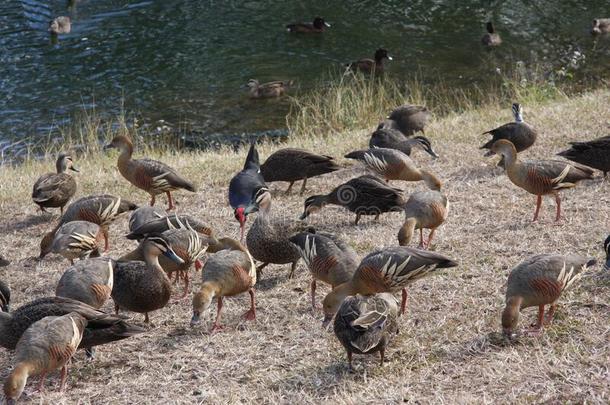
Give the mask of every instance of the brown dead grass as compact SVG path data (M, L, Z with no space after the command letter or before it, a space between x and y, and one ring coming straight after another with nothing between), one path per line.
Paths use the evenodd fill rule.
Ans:
M540 223L531 224L535 199L514 185L478 149L484 138L479 133L510 120L510 110L482 109L433 121L427 133L442 158L434 162L421 152L413 156L419 164L441 175L451 203L450 218L440 230L432 248L460 262L460 266L416 283L410 290L409 314L400 320L400 334L388 350L389 360L382 369L374 357L356 357L357 373L347 373L345 354L333 334L320 329L321 314L310 311L308 293L309 274L301 262L293 280L287 279L288 266L269 266L257 287L258 314L256 322L244 323L239 316L248 308L247 295L226 300L223 322L227 330L211 336L206 333L216 310L206 313L201 327L190 329L190 299L175 303L151 315L154 325L147 334L99 348L95 362L86 361L83 353L77 353L64 394L57 392L58 376L49 378L46 393L23 396L23 403L225 403L248 402L283 403L483 403L608 403L610 375L610 277L599 266L562 298L555 324L539 338L521 338L514 344L506 344L498 335L507 272L525 257L537 253L578 253L602 258L601 242L610 228L610 183L598 177L562 194L565 218L560 225L553 224L553 200L545 200ZM13 264L0 272L13 289L13 309L37 297L53 294L56 283L68 263L59 257L51 257L39 264L34 259L41 234L51 227L58 215L39 214L29 198L30 188L37 176L54 166L50 160L12 168L0 167L0 247ZM200 186L198 194L176 193L180 212L193 214L211 223L219 235L238 236L237 226L227 205L226 190L229 178L241 167L245 153L168 153L160 157ZM574 99L528 108L524 117L541 131L540 139L526 157L551 158L570 140L592 138L610 133L610 91L598 91ZM352 214L330 206L309 221L318 228L342 235L363 255L375 247L396 245L395 235L403 217L399 213L383 215L378 224L369 217L354 227ZM146 204L148 196L129 186L116 170L114 157L95 156L79 163L79 196L108 192ZM323 139L292 140L290 144L338 156L368 143L367 130ZM304 197L279 193L286 185L274 184L274 210L295 218L300 214ZM321 193L363 171L356 166L310 181L308 194ZM117 257L136 245L123 239L127 226L127 217L119 219L111 229L111 257ZM12 367L12 354L2 349L0 359L3 380ZM525 326L535 318L535 310L525 310L520 325ZM423 188L421 184L393 183L410 191ZM268 145L260 148L263 159L275 148ZM133 313L134 322L141 322L143 317Z

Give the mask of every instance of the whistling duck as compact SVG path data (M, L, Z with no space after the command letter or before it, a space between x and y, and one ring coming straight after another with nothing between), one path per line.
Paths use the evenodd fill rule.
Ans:
M63 256L70 261L74 265L74 259L85 259L89 257L95 257L99 256L104 237L104 233L101 227L94 223L86 221L71 221L60 226L54 234L52 241L48 238L43 238L40 248L41 248L39 259L42 260L47 254L52 252Z
M39 206L41 211L46 212L45 208L54 208L59 207L63 215L64 207L74 195L77 189L77 184L75 180L66 170L71 170L76 172L80 171L74 165L71 156L65 153L60 153L56 162L56 173L47 173L38 178L33 187L32 196L32 200Z
M317 280L330 284L332 288L349 281L352 277L358 265L359 261L358 257L353 248L336 236L328 233L323 233L317 232L313 229L309 229L308 231L299 233L289 238L290 242L297 246L303 259L310 271L312 276L311 287L311 301L312 309L316 309L315 296Z
M323 195L316 195L308 197L305 201L304 211L300 218L302 220L306 218L311 214L321 210L325 205L330 204L339 205L344 207L356 214L355 225L358 225L361 215L375 215L376 221L381 213L397 211L402 211L405 200L402 190L390 187L381 180L371 175L365 175L350 180L332 190L329 194Z
M156 207L145 206L141 206L134 211L131 215L129 221L129 227L130 233L137 229L141 226L157 219L166 217L167 213L165 209L160 208Z
M172 214L163 217L152 219L136 228L130 229L131 231L126 237L132 240L141 240L146 236L160 234L171 229L178 229L182 228L191 229L201 234L209 237L213 236L213 231L210 226L190 215L182 215Z
M162 162L146 158L142 159L132 159L134 147L130 139L125 136L117 136L108 144L104 146L104 150L115 148L120 151L117 163L119 171L123 177L135 186L145 191L151 195L150 205L154 206L157 195L165 193L168 199L168 211L175 208L171 192L178 189L184 189L194 193L196 190L193 184L182 177L172 168Z
M393 58L389 56L387 50L382 48L376 50L374 55L374 59L369 59L367 58L352 62L346 65L349 69L355 72L359 71L366 74L376 73L377 74L383 73L384 69L383 60L387 59L391 61Z
M424 129L431 117L431 113L426 107L408 104L405 104L394 109L383 122L380 123L377 129L394 129L401 132L408 137L413 135L417 132L422 132L424 135Z
M202 282L200 290L193 297L193 315L191 321L191 327L200 324L200 315L208 309L213 299L217 297L217 314L210 333L213 333L223 328L220 324L220 316L223 303L223 297L237 295L247 291L250 296L251 308L244 314L245 320L252 320L256 318L254 286L257 279L256 268L252 257L246 248L235 240L231 248L217 252L208 258L202 271Z
M381 293L369 296L358 295L345 298L336 314L334 322L334 333L347 352L348 361L350 370L353 370L352 359L353 353L360 354L369 354L380 353L380 363L383 367L386 347L398 332L397 318L398 314L398 307L396 299L391 293Z
M250 79L247 84L249 91L250 98L258 99L259 98L272 98L279 97L284 94L287 88L293 85L293 81L274 81L260 84L258 80L254 79Z
M432 147L429 139L423 136L416 136L412 138L406 138L399 130L382 128L375 131L371 136L369 143L369 148L386 148L399 150L409 157L413 149L418 148L423 150L435 159L439 157Z
M277 151L270 155L264 163L260 167L261 173L265 182L285 181L290 183L286 193L287 195L290 191L295 181L303 180L300 195L304 193L308 178L317 176L339 170L340 166L335 163L334 158L329 156L316 154L305 150L292 148L286 148Z
M447 198L441 191L441 182L433 174L425 180L427 185L430 190L414 192L409 197L404 207L405 217L405 221L398 234L399 245L404 246L409 244L413 236L415 229L420 229L420 247L425 249L429 247L435 232L438 227L443 224L446 219L448 214L449 204ZM424 237L423 232L424 227L431 230L427 242Z
M52 35L65 34L70 33L71 29L71 21L70 17L66 16L59 16L54 19L50 22L48 30Z
M70 298L80 301L97 309L101 308L111 295L114 279L114 260L105 257L82 260L65 270L59 281L55 291L56 296Z
M595 36L596 35L605 34L610 33L610 18L601 18L599 19L594 19L592 23L591 34Z
M499 140L493 146L491 151L502 156L502 159L505 163L505 169L510 180L517 186L522 188L528 192L537 196L537 203L533 221L537 220L542 201L542 195L554 194L557 206L556 213L556 221L561 220L561 202L559 194L560 190L574 187L578 181L593 178L593 170L582 166L577 166L566 162L550 160L544 160L520 161L517 156L517 152L513 144L507 140Z
M70 204L58 223L55 228L44 236L41 242L41 252L44 246L50 246L58 229L64 224L69 222L81 220L91 222L98 225L102 228L105 244L105 251L109 250L108 235L108 230L111 223L122 214L128 211L134 210L138 207L131 202L111 195L95 195L81 198Z
M390 247L370 253L360 263L351 280L334 288L325 298L323 302L324 320L324 327L328 324L337 311L341 303L346 297L358 294L369 295L381 292L393 292L402 290L401 313L405 313L407 297L406 287L417 280L435 273L440 269L458 266L456 262L440 254L429 251L404 247Z
M531 126L523 120L521 104L515 103L512 106L515 122L508 123L494 129L485 132L482 134L491 134L493 138L480 147L480 149L489 149L484 156L489 156L493 155L492 147L496 141L503 139L510 141L515 147L517 153L524 151L533 145L537 138L537 131ZM500 160L499 166L504 167L504 161Z
M570 142L571 148L561 152L558 155L580 164L602 171L605 178L610 170L610 135L585 142Z
M16 347L15 354L15 366L4 384L4 393L8 404L14 404L22 394L29 376L41 375L37 390L42 391L45 378L47 374L61 368L61 376L60 391L64 391L67 378L68 365L82 339L87 320L76 312L60 316L50 316L33 323L23 334Z
M502 44L502 40L499 34L495 30L494 26L492 22L487 22L486 27L487 33L482 36L481 41L483 45L491 47L498 46Z
M360 150L351 152L345 155L345 158L358 160L364 164L367 168L385 178L387 181L392 180L415 181L425 181L430 175L428 171L418 169L414 161L408 156L399 150L386 148L374 148L366 150Z
M286 25L287 31L293 33L320 33L324 32L327 27L331 27L331 25L326 22L323 18L318 16L319 17L315 17L312 23L295 23Z
M179 264L184 262L163 237L151 236L141 242L142 255L145 262L137 261L116 262L114 270L114 283L112 291L112 297L114 301L116 314L121 308L131 311L145 314L145 323L149 323L149 312L165 307L171 295L171 284L169 279L159 263L159 256L163 255Z
M505 334L511 336L516 328L519 318L520 310L528 307L537 306L539 310L537 321L530 332L538 334L545 324L551 323L557 306L557 302L565 290L582 277L585 270L595 264L596 260L574 255L542 254L530 257L513 269L508 277L505 308L502 314L502 326ZM545 305L551 305L545 320L544 311Z
M258 153L254 143L252 141L243 169L232 178L229 185L229 201L230 205L234 210L234 215L240 225L240 241L243 242L246 219L248 214L256 209L259 200L264 193L269 192L261 172Z
M77 300L61 297L46 297L34 300L9 313L0 312L0 346L11 350L14 349L25 330L33 323L48 316L59 316L74 312L79 314L89 321L79 348L88 348L124 339L143 332L145 330L127 322L121 317L105 313Z

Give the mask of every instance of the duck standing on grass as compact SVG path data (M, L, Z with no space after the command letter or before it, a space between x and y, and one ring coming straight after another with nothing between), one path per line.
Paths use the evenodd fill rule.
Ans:
M382 148L395 149L404 153L405 155L410 156L413 149L419 148L423 150L436 160L439 156L434 150L429 139L423 136L416 136L411 138L407 138L398 130L386 128L381 128L373 132L369 141L369 148Z
M72 221L62 225L55 233L53 240L48 244L49 238L43 239L39 260L42 260L47 254L52 252L61 255L70 261L70 264L74 265L74 259L85 259L89 257L99 257L101 251L104 238L104 234L102 228L98 225L94 223L86 221Z
M425 135L424 130L432 115L426 106L422 106L409 104L405 104L394 108L384 121L380 123L377 129L392 129L400 131L404 136L409 137L413 135L417 132L421 132Z
M351 152L345 155L345 158L357 160L361 162L371 171L381 176L387 181L391 180L418 181L426 180L431 174L425 170L420 170L411 158L399 150L386 148L373 148L366 150L359 150Z
M77 189L77 184L75 180L71 175L67 173L67 169L76 172L80 172L74 165L72 157L66 153L60 153L56 162L56 173L47 173L38 178L33 187L32 195L32 199L40 208L41 212L46 212L45 208L54 208L59 207L62 215L65 206L75 194Z
M46 375L51 372L61 368L61 376L60 391L64 391L66 383L69 362L76 351L82 339L84 330L87 324L87 320L76 312L61 316L49 316L34 323L23 333L15 349L15 367L5 382L4 391L8 404L14 404L22 394L29 376L41 375L37 390L42 391Z
M175 208L171 192L181 188L193 192L197 191L193 184L182 177L172 168L162 162L146 158L140 159L132 159L133 150L134 150L132 141L127 136L117 136L108 144L104 146L104 150L115 148L120 151L117 164L119 171L123 177L135 186L147 192L151 195L150 205L154 206L157 195L165 193L168 199L168 211Z

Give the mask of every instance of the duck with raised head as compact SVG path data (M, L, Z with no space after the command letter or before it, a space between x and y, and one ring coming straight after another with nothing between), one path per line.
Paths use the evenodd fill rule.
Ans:
M329 204L342 206L356 214L354 225L358 225L362 215L374 215L377 221L381 213L402 211L406 200L403 191L389 186L379 178L369 175L364 175L359 177L352 179L336 187L329 194L311 196L306 199L304 205L304 211L300 218L302 220L306 219L311 214L319 211L325 206Z
M145 323L149 323L149 313L165 307L171 297L171 284L169 279L159 262L159 256L163 255L180 265L184 261L177 255L168 241L159 236L152 236L142 240L142 255L145 261L127 261L123 262L117 261L114 268L114 282L112 292L116 314L121 309L145 314Z
M375 251L366 256L360 263L351 280L336 287L323 300L324 322L325 327L336 313L340 305L346 297L358 294L365 295L372 295L377 293L402 291L401 314L405 312L407 299L407 292L406 287L417 280L436 273L441 269L455 267L457 263L443 255L435 252L399 246L400 247L391 247Z
M564 189L575 187L577 182L593 178L593 170L583 166L568 163L564 161L548 160L538 160L522 161L518 159L516 147L509 141L502 138L493 145L491 151L501 156L507 174L512 183L528 192L537 196L537 203L533 221L537 221L543 195L554 195L556 203L556 221L561 220L561 201L559 192Z
M409 156L398 150L386 148L372 148L367 150L359 150L351 152L345 155L345 158L357 160L364 164L368 169L381 176L387 181L392 180L415 181L423 181L431 175L427 170L420 170Z
M575 255L541 254L530 257L511 270L507 282L506 305L502 314L501 321L504 334L512 337L517 326L521 310L533 306L537 306L539 311L536 323L529 332L538 335L544 326L551 323L557 307L557 303L564 291L570 287L583 276L586 269L596 264L596 260ZM546 305L550 306L545 318L544 314Z
M108 236L109 225L122 214L136 209L137 205L120 197L105 194L83 197L70 204L54 229L44 235L40 245L42 251L47 249L52 244L55 234L60 227L65 224L74 221L87 221L99 225L102 230L104 238L104 250L108 251L109 247Z
M253 258L245 247L239 242L232 240L232 243L227 243L229 249L224 249L210 256L205 265L202 272L202 283L200 289L193 297L193 313L191 321L191 326L199 325L201 315L209 308L213 299L217 298L217 314L210 333L223 329L220 323L220 317L223 304L223 296L234 296L246 292L250 295L251 308L244 314L245 320L254 320L256 316L254 287L257 280L257 273Z
M605 178L610 171L610 135L584 142L570 142L571 147L568 149L557 154L574 162L602 171Z
M129 227L130 233L137 229L141 226L148 223L167 216L167 211L161 208L148 206L141 206L134 211L131 215L129 221Z
M111 295L114 279L114 271L115 261L110 258L104 257L82 260L65 270L58 283L55 291L56 296L69 298L77 300L98 309L102 307Z
M252 142L242 170L233 177L229 184L228 196L230 205L234 210L234 215L240 225L240 241L243 242L245 231L245 225L248 214L252 212L263 194L269 191L261 172L258 153L256 149L255 142Z
M314 18L312 23L308 23L302 22L298 23L294 23L286 25L287 31L293 33L320 33L324 32L326 28L330 28L331 26L329 23L325 22L324 18L318 16Z
M515 121L510 123L505 124L497 128L484 132L483 135L490 134L493 136L490 140L480 147L480 149L489 149L484 156L490 156L494 154L492 147L496 141L503 139L511 142L514 146L517 153L521 152L531 147L535 142L537 138L537 131L530 125L523 120L523 110L521 105L517 103L513 103L512 109ZM504 161L500 160L499 166L504 167Z
M263 263L257 269L258 273L269 264L291 264L289 278L292 278L297 264L301 256L297 247L290 242L289 238L296 233L304 230L307 226L302 221L289 219L285 216L277 216L271 214L271 195L269 191L262 193L256 203L249 211L249 213L258 212L257 217L247 233L246 242L248 250L254 259Z
M493 47L498 46L502 44L502 40L499 34L495 30L494 24L490 21L486 23L486 29L487 33L485 33L481 39L482 44L489 47Z
M187 190L194 193L197 190L193 184L178 174L174 169L162 162L146 158L140 159L131 159L134 149L132 141L127 136L116 136L110 143L104 146L104 150L113 149L118 149L120 152L117 163L119 171L123 177L136 187L145 191L151 195L150 205L154 206L157 195L165 193L168 199L168 211L175 208L171 192L180 189Z
M70 33L71 29L71 21L70 17L66 16L60 16L53 19L49 24L48 32L49 32L53 35L66 34Z
M378 129L386 128L387 129L394 129L399 131L404 135L408 137L413 135L417 132L421 132L425 135L424 130L432 115L430 111L425 106L421 106L409 104L404 104L392 110L385 120L379 124Z
M47 374L61 368L61 374L60 391L64 391L67 378L68 366L72 357L75 353L83 337L83 333L88 321L78 313L74 312L61 316L50 316L35 322L24 332L15 349L15 366L3 385L7 404L14 404L20 397L30 376L41 375L37 391L42 391Z
M315 293L318 280L328 284L333 288L350 280L353 276L359 262L359 258L353 248L344 241L335 235L323 232L316 232L312 227L306 231L299 233L289 238L290 242L294 244L298 249L312 276L311 287L311 301L312 309L316 310Z
M32 196L32 200L39 206L41 211L46 212L45 208L54 208L59 207L62 214L65 206L75 194L77 189L77 184L73 176L67 173L68 169L79 173L79 171L74 165L72 157L66 153L60 153L56 161L56 173L47 173L38 178L33 187Z
M250 79L247 84L249 91L250 98L256 99L263 98L274 98L282 96L286 92L287 88L293 85L293 81L281 81L281 80L262 83L255 79Z
M353 370L352 359L354 354L380 354L380 365L383 366L385 357L385 350L391 341L398 333L398 307L396 298L387 292L366 296L358 295L345 298L338 310L334 322L334 331L335 335L346 350L350 370Z
M88 323L81 342L79 348L89 349L95 346L105 344L124 339L143 332L144 329L126 322L123 317L105 313L82 302L73 299L62 297L47 297L34 300L9 313L0 312L0 346L10 350L14 349L22 335L31 324L48 316L61 316L75 311L87 319Z
M321 155L301 149L291 148L285 148L277 151L270 155L260 167L261 173L266 182L284 181L290 183L286 193L287 195L290 191L295 181L303 180L300 192L301 196L305 191L308 178L309 178L336 171L342 168L335 162L333 157L325 155Z
M591 34L595 36L597 35L606 34L610 33L610 18L599 18L592 21Z
M406 246L411 242L415 229L420 229L420 243L419 247L426 249L429 247L435 232L438 227L444 223L448 215L449 205L447 197L441 191L442 183L437 177L431 174L426 180L426 184L429 190L415 192L411 194L404 207L405 217L405 222L401 227L398 234L398 241L400 246ZM431 229L427 241L423 235L423 228Z
M367 74L380 74L384 72L384 65L383 63L384 59L393 60L393 58L389 55L387 50L383 48L376 49L373 59L366 58L351 62L346 65L349 70L356 72L361 72Z
M410 138L406 138L400 131L392 129L382 128L373 132L369 141L369 148L381 148L394 149L400 151L409 157L414 149L421 149L427 153L435 159L439 157L439 156L434 150L429 139L423 136L417 136Z
M55 233L52 241L48 245L49 238L43 238L39 259L41 260L49 253L59 254L68 259L72 265L75 259L85 259L89 257L99 257L104 238L104 233L101 227L94 223L86 221L71 221L60 226Z

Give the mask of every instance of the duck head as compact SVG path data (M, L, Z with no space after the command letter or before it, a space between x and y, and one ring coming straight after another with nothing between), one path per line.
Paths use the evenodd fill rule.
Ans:
M304 211L300 218L302 220L306 219L310 215L319 211L327 204L328 197L324 195L315 195L307 198L304 203Z
M313 26L317 29L322 29L325 27L330 27L332 26L323 19L324 18L317 16L319 17L315 17L313 21Z
M73 170L71 171L79 172L79 171L74 165L72 157L69 154L65 153L60 153L56 162L56 168L58 173L62 173L68 170Z
M393 60L393 58L389 55L388 54L387 50L383 48L380 48L376 50L374 58L376 62L381 62L384 58L389 60Z

